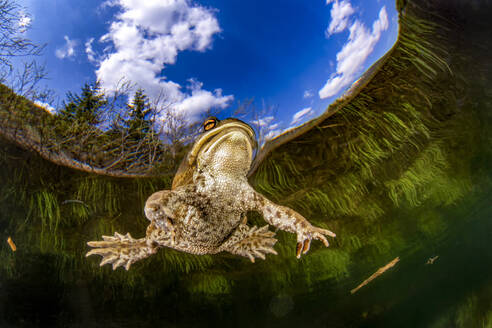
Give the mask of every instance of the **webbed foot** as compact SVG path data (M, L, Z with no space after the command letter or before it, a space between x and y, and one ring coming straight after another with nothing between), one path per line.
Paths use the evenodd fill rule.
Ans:
M86 257L93 255L101 255L102 259L100 266L107 264L112 264L113 270L122 265L127 271L133 263L148 256L157 252L157 247L150 247L148 246L145 238L135 239L128 233L126 235L122 235L117 232L115 232L114 236L102 236L103 241L91 241L86 244L94 249L87 252Z
M277 253L273 248L277 240L274 232L268 230L269 226L267 225L260 228L254 226L250 228L242 223L228 241L228 245L224 250L237 255L248 257L253 264L256 258L260 258L264 260L266 254L273 254L277 255Z

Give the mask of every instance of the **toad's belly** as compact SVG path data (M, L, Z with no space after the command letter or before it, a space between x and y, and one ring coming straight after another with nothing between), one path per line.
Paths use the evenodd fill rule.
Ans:
M227 217L209 217L204 219L200 218L194 218L180 224L176 232L176 241L178 245L183 243L192 248L199 248L191 253L197 253L198 249L203 249L205 253L212 253L232 234L239 224L240 220L240 216L238 214L237 217L225 216Z

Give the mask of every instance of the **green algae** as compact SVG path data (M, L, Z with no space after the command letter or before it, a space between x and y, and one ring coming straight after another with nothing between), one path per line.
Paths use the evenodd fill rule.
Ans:
M312 222L337 232L328 250L315 240L310 253L299 261L295 257L295 236L281 232L276 233L279 240L275 247L279 254L254 264L228 255L198 256L165 249L152 257L134 265L129 272L99 266L97 259L85 258L86 242L115 232L130 233L135 237L143 236L147 222L142 211L145 200L154 191L170 187L172 176L150 179L116 179L81 173L57 166L2 141L0 201L2 208L0 222L17 243L19 251L14 253L4 244L0 249L0 273L13 280L31 268L29 258L41 256L56 269L59 281L69 285L81 280L91 283L93 293L106 292L122 299L149 300L175 290L213 304L217 299L238 296L245 287L258 290L265 297L288 291L293 295L315 291L322 284L342 285L349 291L354 283L398 255L409 256L435 247L455 225L441 210L453 211L474 197L491 189L489 166L492 156L490 120L484 113L490 109L491 96L483 97L478 104L472 96L465 97L456 85L467 79L460 63L448 59L452 54L445 38L446 30L430 16L406 1L398 1L398 8L405 8L406 15L400 17L400 35L392 54L368 87L344 108L294 143L281 147L268 158L252 181L257 189L272 199L296 209ZM460 328L472 324L490 327L491 313L478 308L486 298L470 294L452 313L435 322L438 328L453 322ZM252 223L261 224L261 220L253 216Z

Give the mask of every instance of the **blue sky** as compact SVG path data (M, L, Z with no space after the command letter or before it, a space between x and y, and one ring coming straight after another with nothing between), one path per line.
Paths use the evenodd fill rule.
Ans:
M106 91L111 92L122 79L130 80L146 90L151 97L164 95L174 108L192 118L210 108L223 109L221 116L228 116L241 101L254 98L257 108L274 108L273 112L264 113L259 122L270 136L318 115L395 43L397 35L397 16L394 0L196 0L112 0L106 1L84 0L24 0L20 2L32 16L31 27L26 33L35 42L48 44L43 56L49 74L47 84L63 98L67 91L78 92L83 84L100 78Z

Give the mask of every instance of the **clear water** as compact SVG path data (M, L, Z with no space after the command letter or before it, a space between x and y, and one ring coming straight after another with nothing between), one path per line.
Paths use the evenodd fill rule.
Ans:
M402 205L369 224L347 218L338 229L349 227L357 240L340 235L327 251L315 243L310 254L300 261L294 259L294 239L279 232L279 256L253 265L244 260L225 255L199 257L166 250L136 266L129 272L120 269L114 272L108 267L99 268L97 259L84 257L86 241L113 231L130 232L136 237L143 234L146 224L141 212L145 195L170 181L139 182L114 179L93 180L86 190L100 190L97 197L84 196L91 210L83 215L75 203L63 204L63 214L72 213L74 218L55 228L49 221L41 222L48 215L29 210L36 207L29 195L53 190L60 203L75 194L74 184L80 189L85 176L65 168L58 168L2 139L0 211L0 236L3 241L10 235L18 247L14 253L5 241L0 246L0 327L231 327L492 327L492 187L491 150L492 95L489 88L492 81L492 67L490 56L492 31L487 15L492 7L484 2L467 3L457 1L441 3L441 13L457 28L449 33L462 51L451 55L465 58L473 74L463 84L465 97L456 103L456 110L475 109L475 127L480 131L475 136L475 150L461 148L456 143L454 157L468 163L465 171L446 171L446 181L459 180L463 172L469 174L465 191L451 204L424 202L416 206ZM381 267L398 256L401 261L354 294L349 292ZM44 208L51 208L49 200L39 198ZM341 249L351 249L349 259L345 258ZM445 183L441 190L444 194L452 192ZM348 247L347 240L360 244ZM433 264L426 263L435 256ZM471 126L463 122L463 129Z

